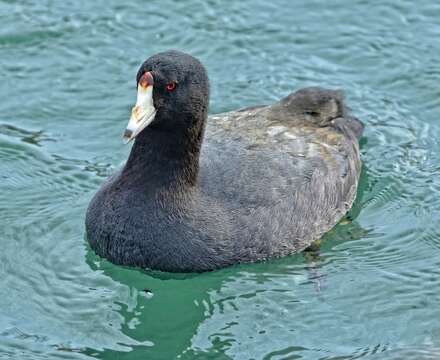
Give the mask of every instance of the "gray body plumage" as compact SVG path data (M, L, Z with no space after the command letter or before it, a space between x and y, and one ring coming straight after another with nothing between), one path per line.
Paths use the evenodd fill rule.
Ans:
M199 180L191 191L181 193L165 188L150 192L141 187L122 182L120 173L115 174L95 196L88 213L89 239L97 239L91 245L98 253L117 263L175 272L204 271L244 262L254 262L295 253L304 249L337 224L351 206L355 198L361 167L358 144L358 138L362 131L361 122L349 116L343 106L339 93L317 89L308 89L292 95L271 107L260 107L211 116L208 120L204 144L201 151Z
M88 241L97 253L115 263L173 272L198 272L211 270L238 263L259 261L295 253L303 250L337 224L351 206L355 198L361 169L358 141L364 126L348 113L340 93L316 88L308 88L293 94L270 106L252 108L210 116L207 121L195 179L190 185L182 183L179 177L171 176L173 167L180 166L172 161L148 160L148 167L141 161L114 174L95 195L87 211L86 226ZM142 151L144 153L164 142L167 135L156 132Z

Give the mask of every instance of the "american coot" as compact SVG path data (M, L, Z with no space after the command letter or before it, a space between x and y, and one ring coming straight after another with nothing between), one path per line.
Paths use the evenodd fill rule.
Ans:
M96 253L114 263L172 272L202 272L238 263L259 261L295 253L304 249L338 223L351 206L355 198L361 167L358 141L363 129L362 123L348 113L340 92L310 87L289 95L273 105L249 108L208 117L209 87L207 74L202 64L192 56L176 51L168 51L152 56L143 63L137 74L137 100L124 135L126 141L135 140L125 166L107 180L92 199L86 215L86 237Z

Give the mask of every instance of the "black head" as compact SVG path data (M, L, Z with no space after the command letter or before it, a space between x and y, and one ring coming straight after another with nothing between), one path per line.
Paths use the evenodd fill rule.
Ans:
M130 120L128 131L132 131L133 135L129 140L134 137L146 127L156 130L170 132L183 135L182 132L191 133L198 133L203 129L208 110L209 98L209 80L205 69L199 60L187 54L177 51L166 51L155 55L146 60L141 66L137 74L138 102L133 110L134 121ZM140 93L151 86L150 101L152 95L152 103L145 105L149 100L139 100ZM141 120L149 117L149 121L140 130L136 128L138 124L143 125ZM135 134L133 130L138 130Z

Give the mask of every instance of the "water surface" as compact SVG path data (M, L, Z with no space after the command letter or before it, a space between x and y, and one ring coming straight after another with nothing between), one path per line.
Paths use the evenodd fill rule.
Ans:
M440 179L440 67L440 3L433 1L307 1L289 0L224 2L219 0L157 1L0 1L0 359L382 359L440 359ZM140 63L151 54L172 48L190 52L205 62L212 84L211 113L271 102L300 87L312 85L344 89L353 112L367 124L362 146L364 167L358 200L349 218L328 234L319 252L297 255L267 263L239 266L201 275L172 277L112 265L92 254L84 238L84 212L92 195L107 176L125 160L130 148L122 145L121 136L135 98L135 74Z

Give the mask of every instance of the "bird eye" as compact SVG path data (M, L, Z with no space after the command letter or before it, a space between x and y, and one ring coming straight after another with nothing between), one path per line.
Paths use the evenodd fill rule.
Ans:
M167 84L166 89L171 92L172 91L176 88L176 82L171 82Z

